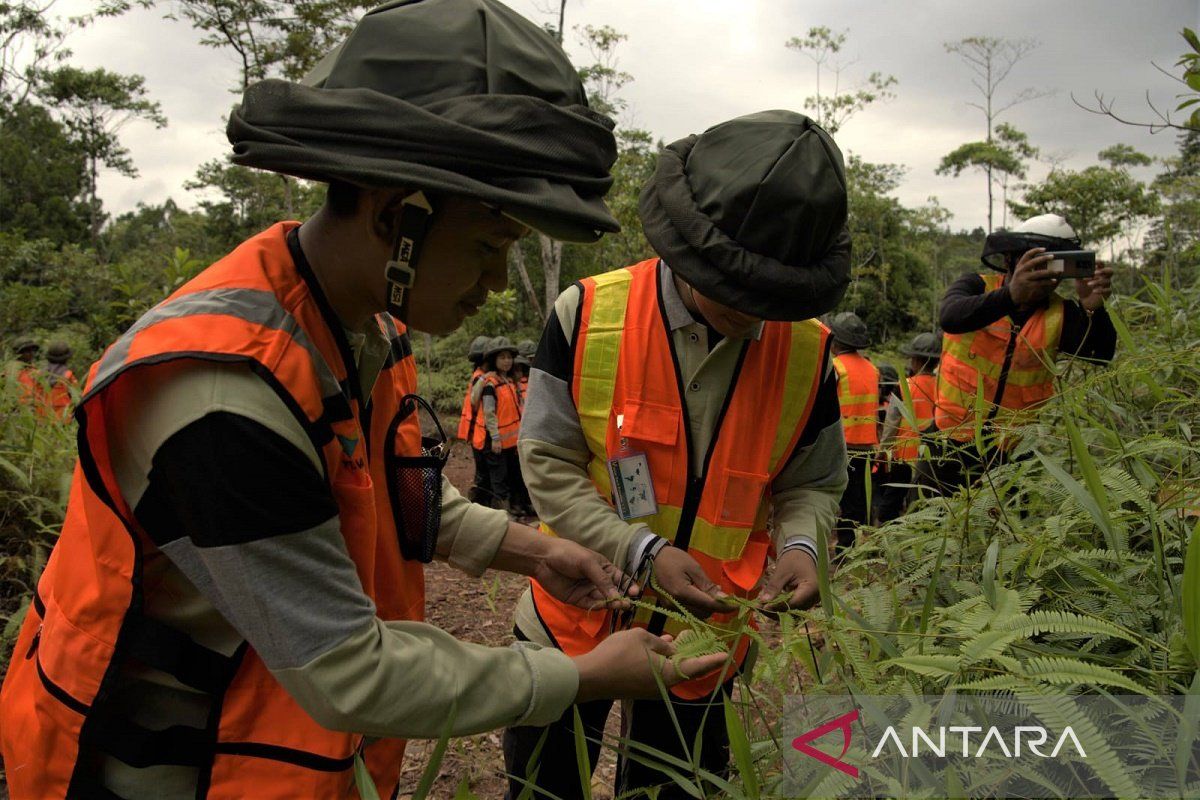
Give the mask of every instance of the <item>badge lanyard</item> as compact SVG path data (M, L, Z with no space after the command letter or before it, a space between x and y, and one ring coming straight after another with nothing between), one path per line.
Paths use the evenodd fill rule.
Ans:
M631 450L627 439L621 435L624 418L624 414L617 414L617 427L619 439L619 450L607 463L612 489L615 507L621 519L627 521L656 514L658 507L647 456L644 452Z

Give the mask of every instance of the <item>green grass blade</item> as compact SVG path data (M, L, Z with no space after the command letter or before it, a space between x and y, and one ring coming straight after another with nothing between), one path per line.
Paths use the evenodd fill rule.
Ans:
M451 706L438 740L417 786L412 795L412 800L427 800L430 792L440 772L440 768L446 752L451 736L452 727L457 714L456 701Z
M356 752L354 756L354 763L353 770L356 787L361 800L380 800L380 796L373 779L360 753Z
M735 765L742 780L743 787L747 800L760 800L760 787L749 740L735 705L729 696L724 696L723 700L726 728Z
M585 800L591 800L591 769L588 754L586 738L582 721L578 706L572 706L576 764L581 787L581 797Z
M1181 598L1183 625L1188 646L1199 668L1200 666L1200 521L1192 531L1187 549L1184 572L1181 588Z

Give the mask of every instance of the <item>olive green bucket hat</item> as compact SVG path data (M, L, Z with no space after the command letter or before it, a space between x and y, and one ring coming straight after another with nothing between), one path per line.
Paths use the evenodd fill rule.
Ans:
M857 314L848 311L841 312L834 316L829 325L834 342L847 347L862 349L870 346L870 338L867 326Z
M610 169L617 155L612 119L590 109L578 73L550 34L496 0L393 0L367 12L346 40L299 83L269 78L248 87L226 126L234 163L323 182L340 181L363 187L409 189L473 197L550 237L587 243L620 228L602 199L612 184Z
M900 348L901 355L940 359L942 350L942 335L932 332L924 332L918 334L908 343Z
M800 320L816 317L837 306L850 281L850 238L847 228L847 199L843 157L830 135L806 116L785 110L771 110L737 118L671 144L660 154L655 173L642 192L638 209L647 239L667 265L704 296L742 312L773 320Z

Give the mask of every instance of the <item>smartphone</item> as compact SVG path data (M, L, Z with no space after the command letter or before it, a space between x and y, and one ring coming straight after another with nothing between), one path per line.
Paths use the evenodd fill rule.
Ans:
M1054 251L1050 253L1054 258L1047 265L1047 271L1059 278L1089 278L1094 275L1096 267L1095 251Z

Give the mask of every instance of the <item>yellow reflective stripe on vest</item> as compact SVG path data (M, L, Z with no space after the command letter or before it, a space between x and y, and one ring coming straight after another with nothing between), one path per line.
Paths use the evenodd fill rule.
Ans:
M582 431L592 453L605 453L608 427L632 274L629 270L623 269L592 277L595 284L590 314L587 320L587 332L578 381L578 396L577 405Z
M814 319L792 324L791 348L788 361L789 365L782 390L786 398L805 398L805 402L784 403L771 454L772 476L777 475L790 455L788 449L792 439L792 435L810 404L808 393L815 394L818 375L824 353L821 345L822 325Z

